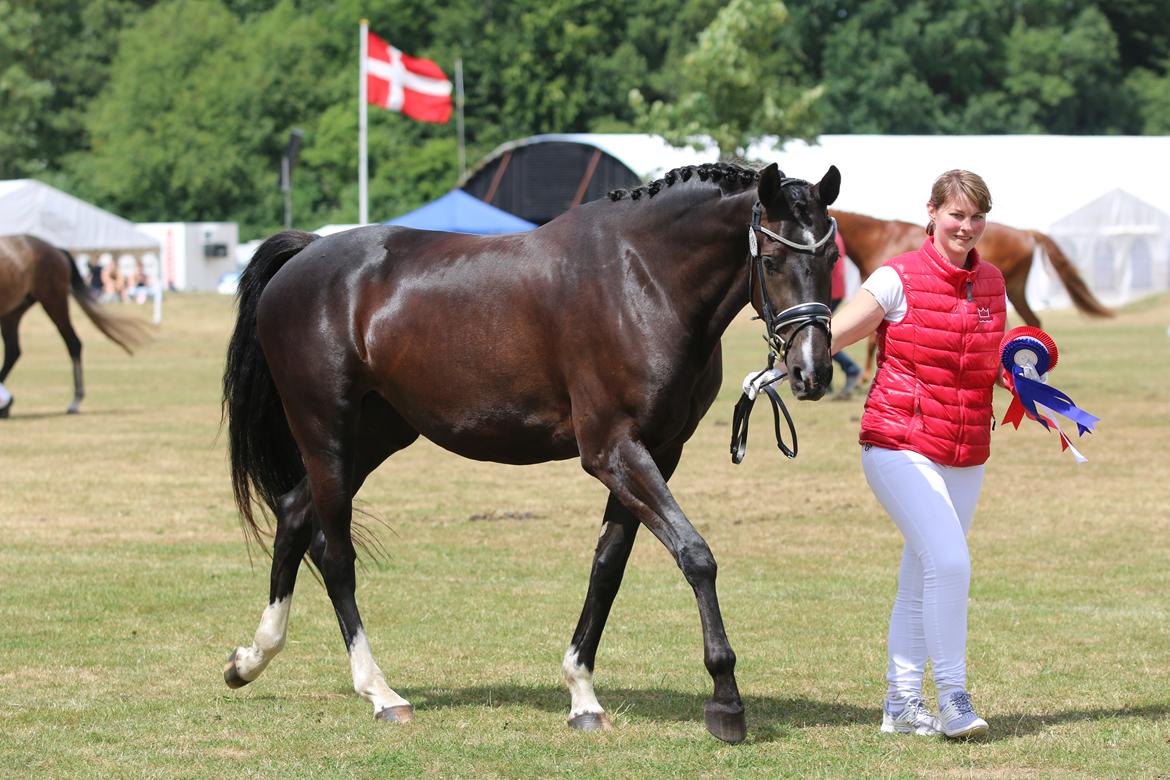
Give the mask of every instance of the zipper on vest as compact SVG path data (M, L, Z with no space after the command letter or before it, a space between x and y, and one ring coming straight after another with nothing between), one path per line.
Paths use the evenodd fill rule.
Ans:
M967 298L968 302L973 302L973 284L972 279L968 278L966 287L967 289Z

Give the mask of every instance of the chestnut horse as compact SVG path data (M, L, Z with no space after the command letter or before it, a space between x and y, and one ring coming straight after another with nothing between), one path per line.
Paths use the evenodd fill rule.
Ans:
M989 221L978 246L981 257L999 268L1003 274L1008 300L1027 325L1039 327L1040 321L1027 302L1025 292L1027 279L1037 247L1041 248L1063 283L1074 305L1081 311L1092 316L1109 317L1114 313L1094 296L1073 264L1050 237L1039 231L1022 230ZM887 260L897 255L918 249L926 237L923 226L903 221L878 219L846 211L832 210L848 255L856 265L863 280ZM870 339L863 382L869 381L876 342Z
M8 417L13 403L3 383L20 356L19 326L22 316L39 301L65 341L73 365L74 397L67 410L68 414L76 414L85 393L81 357L82 345L70 321L68 300L71 294L88 317L100 331L130 354L148 339L145 326L135 320L114 315L101 308L83 279L72 256L67 252L31 235L0 236L0 330L4 343L4 361L0 371L0 418Z
M784 177L773 163L762 171L718 163L677 169L648 185L579 206L533 231L505 236L477 236L373 225L325 237L294 231L279 232L260 247L240 279L237 322L227 353L223 406L228 425L233 486L245 531L260 538L252 501L276 515L269 598L251 647L236 647L223 670L231 688L254 682L283 646L297 571L306 552L322 577L338 619L357 692L372 703L376 720L412 721L413 705L389 687L370 650L355 598L355 551L351 530L353 498L375 467L422 436L460 456L518 465L574 458L610 491L583 609L561 667L571 694L569 726L585 731L610 727L592 684L597 647L640 525L644 525L670 552L696 596L713 696L705 705L705 726L717 738L734 743L746 737L746 720L715 588L716 559L666 486L688 441L721 385L721 334L750 301L779 349L797 398L815 400L824 394L831 378L828 324L831 264L837 260L827 208L837 196L841 175L832 167L817 185Z

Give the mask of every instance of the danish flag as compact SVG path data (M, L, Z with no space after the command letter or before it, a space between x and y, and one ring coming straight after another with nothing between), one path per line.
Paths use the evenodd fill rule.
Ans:
M367 32L367 97L368 103L401 113L419 121L447 123L452 110L452 85L438 65L430 59L412 57L403 53L372 32Z

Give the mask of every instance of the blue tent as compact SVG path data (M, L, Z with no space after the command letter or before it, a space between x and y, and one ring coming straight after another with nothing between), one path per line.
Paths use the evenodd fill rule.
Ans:
M422 229L481 234L495 234L521 232L532 229L537 225L492 206L460 189L454 189L436 200L387 222L384 224Z

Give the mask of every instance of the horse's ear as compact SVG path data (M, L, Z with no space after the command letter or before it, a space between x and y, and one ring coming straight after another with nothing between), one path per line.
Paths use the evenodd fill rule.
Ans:
M758 200L767 207L779 193L781 180L784 175L779 171L777 163L771 163L760 172L758 187Z
M826 173L818 184L814 188L815 194L818 200L826 207L834 203L838 196L840 190L841 176L839 171L835 165L831 165Z

